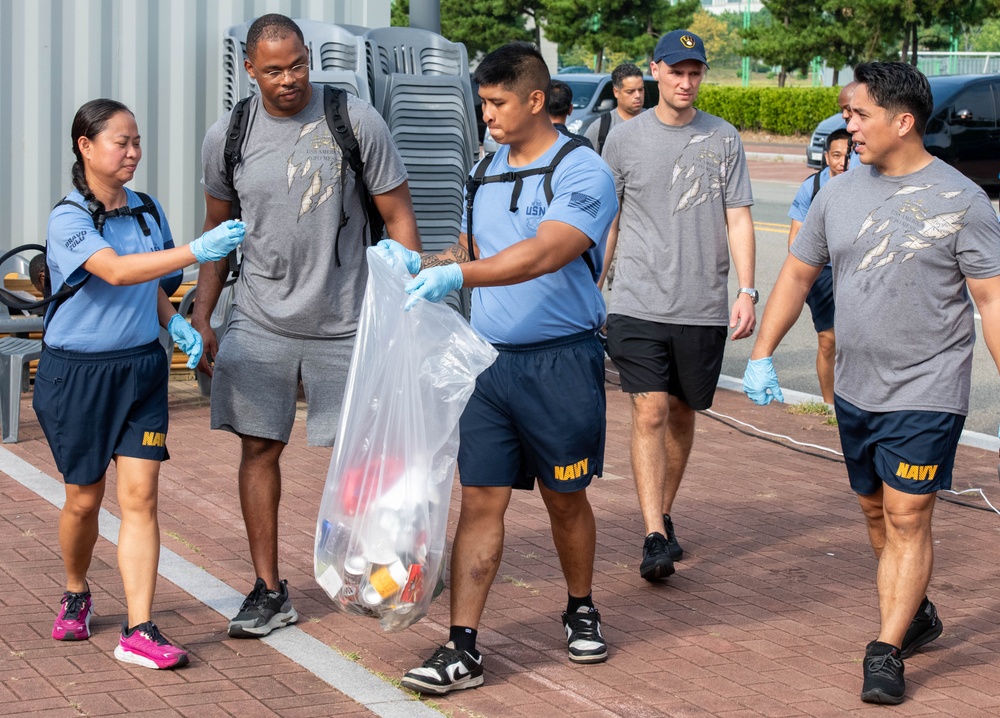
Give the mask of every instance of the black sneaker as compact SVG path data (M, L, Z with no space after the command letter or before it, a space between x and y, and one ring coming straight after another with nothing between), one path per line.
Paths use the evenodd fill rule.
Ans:
M898 704L903 701L905 693L904 668L899 649L886 643L872 641L866 648L866 655L864 659L864 680L861 697L864 702L884 704Z
M670 515L664 514L663 517L665 528L667 545L669 553L673 561L678 561L682 559L684 551L677 541Z
M675 572L673 561L670 555L667 541L662 534L655 532L646 536L643 548L643 559L640 566L640 576L646 580L651 581L666 578Z
M940 636L943 630L943 626L939 618L934 604L925 597L913 620L907 630L902 642L900 653L903 659L909 658L917 649L933 641Z
M605 661L608 655L607 644L601 633L600 614L596 607L580 606L574 614L563 612L562 621L567 636L568 654L571 661L578 663L596 663Z
M279 581L279 591L269 591L263 579L257 578L253 589L247 596L238 613L228 624L228 633L231 638L259 638L267 635L275 629L294 623L298 620L298 614L290 603L286 580Z
M407 672L400 682L403 687L422 693L442 695L451 691L472 688L482 685L483 679L482 654L473 657L469 652L456 649L453 642L449 642L438 648L432 656L419 667Z

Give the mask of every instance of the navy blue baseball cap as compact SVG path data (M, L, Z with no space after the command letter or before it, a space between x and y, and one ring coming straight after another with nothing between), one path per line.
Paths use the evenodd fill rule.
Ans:
M700 37L686 30L676 30L663 35L658 42L653 53L653 61L658 62L662 61L668 65L673 65L686 60L696 60L708 67L703 41Z

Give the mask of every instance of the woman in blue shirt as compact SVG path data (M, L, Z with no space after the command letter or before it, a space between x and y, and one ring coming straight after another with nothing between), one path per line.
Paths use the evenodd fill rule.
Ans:
M229 220L182 247L175 247L161 206L153 199L149 204L125 186L132 179L142 154L136 120L125 104L101 98L84 104L77 112L72 125L74 191L50 213L46 251L48 276L54 293L65 287L76 287L75 293L48 306L43 352L38 366L33 404L67 490L60 518L59 537L68 580L52 635L57 640L89 639L92 602L87 576L98 534L98 516L105 490L107 465L115 461L121 518L118 555L128 613L115 655L120 660L152 668L172 668L188 663L187 651L168 643L150 618L159 557L157 510L158 476L161 462L166 459L168 363L157 337L163 325L195 365L203 352L199 336L175 310L157 280L192 263L222 259L243 240L243 223Z

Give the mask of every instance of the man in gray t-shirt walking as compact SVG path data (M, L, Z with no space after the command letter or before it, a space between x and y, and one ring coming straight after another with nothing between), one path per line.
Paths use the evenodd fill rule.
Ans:
M611 131L603 155L614 176L620 201L619 232L609 234L605 270L617 251L617 275L607 322L608 352L620 372L622 389L632 396L632 466L645 528L641 576L650 582L670 576L683 553L674 533L670 514L694 440L695 411L710 408L721 369L728 324L735 340L749 336L755 326L755 241L750 206L753 202L747 166L739 134L731 124L693 108L707 65L701 38L680 29L662 36L655 49L650 69L659 86L659 105ZM728 293L730 252L742 288L730 311Z
M248 104L249 126L231 184L227 180L223 152L230 120L228 113L210 128L202 145L207 227L229 218L233 201L238 197L247 231L242 267L235 291L234 313L220 346L208 320L218 301L228 267L225 260L200 272L192 323L204 337L205 357L198 368L213 377L211 428L229 430L240 436L239 496L256 577L255 585L227 630L233 637L260 637L298 619L278 570L277 521L281 487L279 460L294 423L299 384L303 383L308 409L307 432L310 445L333 445L367 274L365 256L366 216L353 171L340 172L343 156L325 117L322 88L309 83L309 57L300 28L286 16L271 14L257 19L248 29L245 68L261 92ZM347 109L364 165L364 182L386 224L389 236L411 249L421 249L404 166L383 120L368 103L348 96Z
M832 261L838 329L834 403L851 487L858 495L879 566L877 581L881 622L879 636L866 647L862 701L897 704L904 699L903 659L942 634L942 624L926 594L933 561L931 519L937 490L950 490L955 452L968 411L975 326L971 294L981 314L984 339L1000 368L1000 222L983 190L924 149L922 134L934 104L927 79L908 64L875 62L858 65L849 128L863 166L831 180L815 198L774 287L744 379L744 390L758 405L782 398L770 356L798 317L810 286L825 264Z

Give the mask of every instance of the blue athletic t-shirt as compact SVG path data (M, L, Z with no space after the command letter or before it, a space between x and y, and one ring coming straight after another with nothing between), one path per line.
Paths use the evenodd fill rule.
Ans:
M159 337L157 306L158 280L127 286L114 286L93 275L77 293L62 302L53 315L51 304L47 310L45 343L53 348L83 352L100 352L126 349L148 344ZM112 247L120 256L172 248L174 243L162 206L154 199L160 218L159 226L150 214L143 216L151 234L147 237L142 232L137 218L129 216L107 218L102 235L97 232L91 215L81 208L64 204L54 208L49 217L46 248L47 266L53 294L65 284L78 285L89 273L81 266L99 250ZM143 203L136 194L126 188L128 207L138 207ZM84 207L87 203L75 189L66 198Z
M535 236L541 222L550 220L566 223L582 231L593 242L587 253L598 273L602 267L608 230L618 210L613 178L606 164L592 150L582 147L569 152L554 170L551 183L553 194L552 203L547 202L544 189L544 175L525 176L515 212L509 211L514 182L500 182L481 185L475 197L473 234L481 258L487 258L518 242ZM599 328L605 323L606 307L588 263L581 256L559 270L516 285L474 288L470 324L493 344L530 344ZM486 176L547 166L569 138L560 135L552 147L539 159L527 166L513 167L508 164L509 146L501 146L490 163ZM462 231L467 232L466 217L463 213Z

